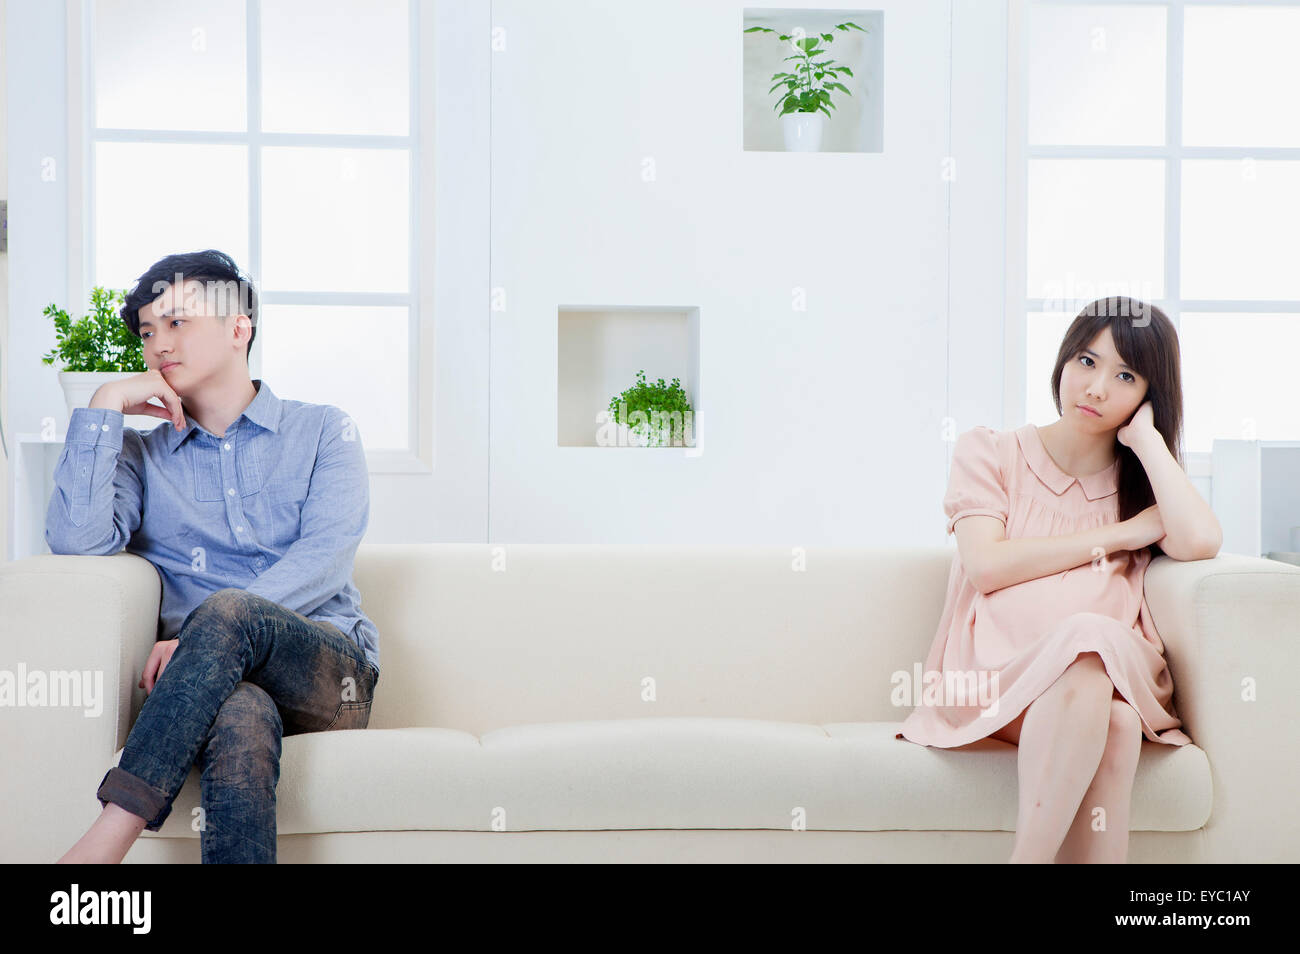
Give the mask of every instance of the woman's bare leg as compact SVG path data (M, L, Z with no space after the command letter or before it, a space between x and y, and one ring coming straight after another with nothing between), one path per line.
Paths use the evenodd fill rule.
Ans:
M1125 863L1127 859L1132 788L1143 736L1140 718L1134 708L1115 692L1111 702L1110 724L1105 749L1092 783L1085 794L1073 823L1056 856L1056 863ZM1104 810L1097 822L1105 827L1094 830L1094 811L1098 808Z
M1107 741L1110 703L1114 687L1098 654L1086 651L1026 710L1018 739L1019 804L1016 842L1009 863L1051 863L1069 831L1087 789L1097 771Z
M116 864L121 862L146 825L146 820L129 812L112 802L108 802L104 806L100 816L80 839L55 863L101 863Z

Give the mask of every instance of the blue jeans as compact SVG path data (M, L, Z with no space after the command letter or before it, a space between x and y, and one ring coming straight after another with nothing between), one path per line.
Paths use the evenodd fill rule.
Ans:
M96 794L101 803L112 802L145 820L147 830L157 831L171 812L172 804L196 760L201 768L201 851L203 863L274 863L276 859L276 796L282 735L343 729L364 729L368 723L378 671L368 662L362 649L332 624L311 620L261 596L227 587L210 595L187 616L177 636L178 644L132 727L118 766L109 769Z

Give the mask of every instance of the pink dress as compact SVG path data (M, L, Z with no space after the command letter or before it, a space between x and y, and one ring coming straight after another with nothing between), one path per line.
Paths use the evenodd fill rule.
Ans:
M1097 651L1118 693L1139 713L1145 739L1177 746L1190 743L1172 706L1173 684L1143 592L1143 576L1152 554L1147 547L1137 551L1117 551L1065 572L1025 581L982 596L966 576L958 553L952 563L943 615L924 666L924 687L909 700L921 703L905 719L896 737L928 746L952 748L980 740L1010 723L1060 676L1081 652ZM958 518L975 514L992 515L1005 523L1007 539L1065 534L1118 521L1118 461L1105 471L1079 478L1066 474L1051 458L1034 424L1009 432L978 426L960 435L954 448L949 485L943 503L950 535Z

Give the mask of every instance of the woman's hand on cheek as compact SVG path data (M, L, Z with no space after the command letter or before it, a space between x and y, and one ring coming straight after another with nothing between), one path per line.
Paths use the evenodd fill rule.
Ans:
M1148 400L1142 403L1134 413L1127 424L1120 428L1116 434L1117 441L1132 448L1141 435L1159 434L1154 425L1152 403Z

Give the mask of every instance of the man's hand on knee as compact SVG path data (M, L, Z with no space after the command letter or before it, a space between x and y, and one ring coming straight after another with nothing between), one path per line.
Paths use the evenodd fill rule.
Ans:
M139 687L145 689L146 693L150 693L166 666L179 643L178 639L156 641L147 662L142 677L138 684Z

